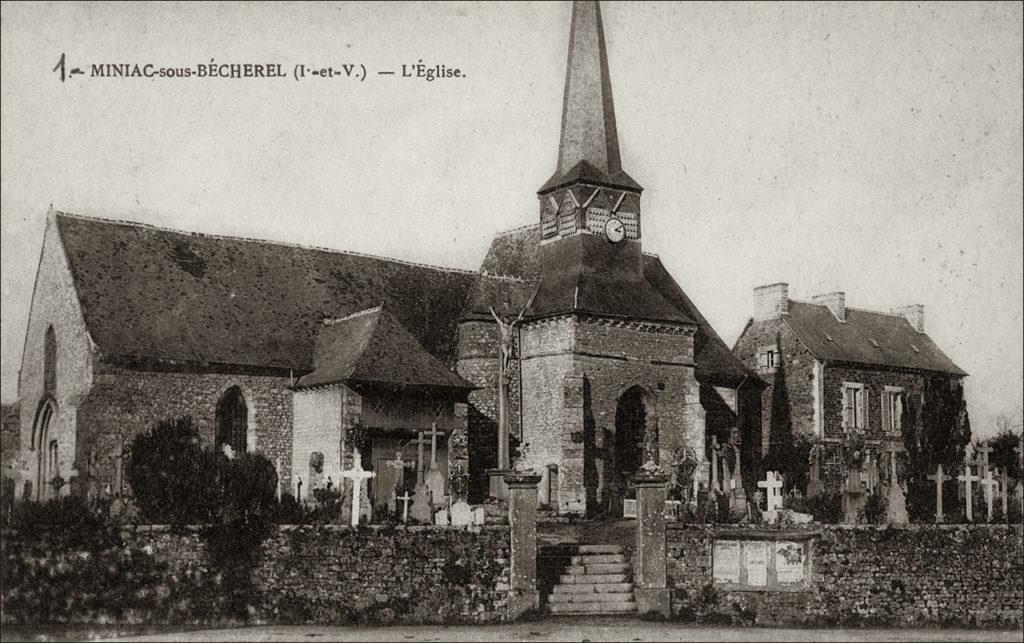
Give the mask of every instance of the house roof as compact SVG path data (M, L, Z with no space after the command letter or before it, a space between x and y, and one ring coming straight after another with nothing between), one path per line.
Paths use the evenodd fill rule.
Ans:
M96 219L56 213L56 223L67 256L89 334L104 355L291 369L313 370L315 339L325 318L339 318L382 303L427 352L451 367L457 356L457 324L468 295L480 277L474 272L428 266L359 254L255 240L172 231L139 224Z
M695 349L696 377L703 382L735 386L747 378L750 382L762 381L732 353L689 297L668 272L657 256L644 254L642 258L643 274L647 284L644 289L650 288L665 305L672 306L673 316L696 324ZM494 240L483 262L483 269L490 272L536 279L541 271L539 225L530 225L499 234Z
M347 382L401 386L422 386L438 388L471 389L476 388L447 367L423 348L412 334L401 325L385 308L376 307L336 320L327 320L317 335L314 356L314 370L298 380L297 387L308 387Z
M789 299L788 314L782 317L796 336L815 357L823 360L942 372L961 376L966 375L925 333L918 332L905 317L846 307L845 321L839 321L826 306Z

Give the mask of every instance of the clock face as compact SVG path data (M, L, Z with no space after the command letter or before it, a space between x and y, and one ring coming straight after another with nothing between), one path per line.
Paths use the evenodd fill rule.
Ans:
M605 233L608 240L616 244L625 238L625 232L623 223L619 219L611 218L606 222L605 229Z

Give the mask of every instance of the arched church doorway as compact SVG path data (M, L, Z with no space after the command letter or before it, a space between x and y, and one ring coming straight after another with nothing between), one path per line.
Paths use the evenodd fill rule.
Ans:
M224 444L229 444L235 453L245 452L247 448L248 418L248 409L241 389L237 386L232 386L222 396L217 405L216 416L217 429L216 438L216 445L219 450Z
M622 500L635 497L632 484L632 478L648 459L656 460L657 426L653 403L647 391L640 386L633 386L625 391L619 399L616 411L614 449L614 480L610 486L609 510L614 515L622 515Z
M51 497L53 489L52 483L58 474L58 452L57 441L51 434L51 422L56 412L56 405L52 399L47 399L40 403L33 426L32 447L36 452L37 466L34 495L35 499L41 501Z

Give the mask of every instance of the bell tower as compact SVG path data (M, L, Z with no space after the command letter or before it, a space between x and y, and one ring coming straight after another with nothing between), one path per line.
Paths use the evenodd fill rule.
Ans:
M541 239L547 242L583 233L605 236L614 243L629 241L639 242L641 236L640 213L641 187L622 169L604 34L599 4L595 1L578 0L573 3L557 167L553 175L539 190Z

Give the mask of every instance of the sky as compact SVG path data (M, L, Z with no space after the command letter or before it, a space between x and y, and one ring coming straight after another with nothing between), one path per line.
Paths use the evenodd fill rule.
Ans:
M35 270L48 208L181 229L329 247L476 270L495 232L537 221L536 191L555 169L570 14L569 3L3 4L0 19L0 251L2 399L13 402ZM927 333L968 373L967 393L974 431L984 436L1000 414L1020 417L1024 384L1022 169L1022 5L1018 3L603 3L602 8L624 169L643 186L644 250L656 253L730 346L750 316L754 286L785 280L794 299L843 289L849 306L881 310L907 303L923 303ZM245 62L316 66L366 65L365 82L342 79L107 79L76 76L63 84L52 70L63 52L67 68L103 63L148 63L166 67ZM419 63L460 68L465 78L427 81L373 73Z

